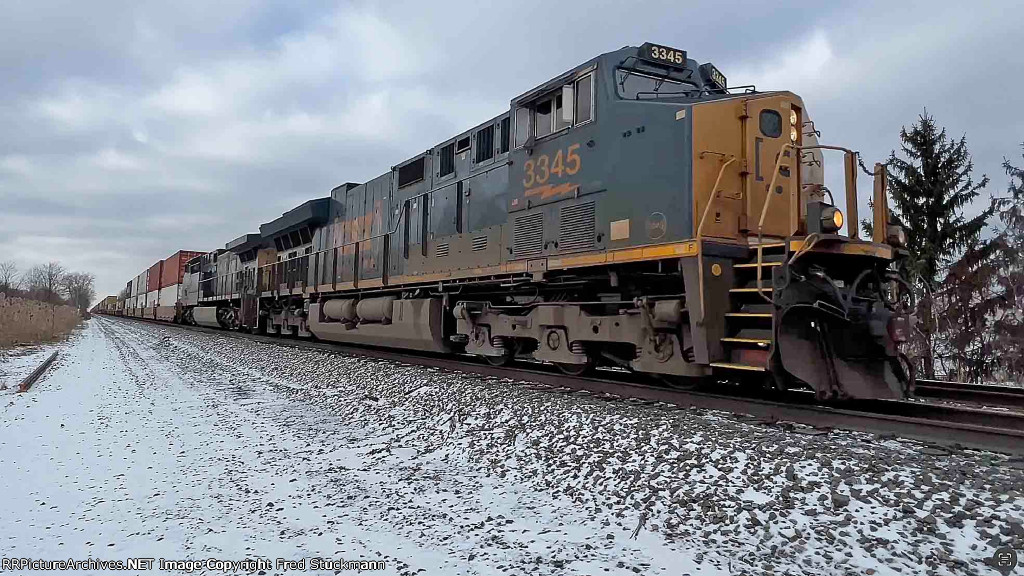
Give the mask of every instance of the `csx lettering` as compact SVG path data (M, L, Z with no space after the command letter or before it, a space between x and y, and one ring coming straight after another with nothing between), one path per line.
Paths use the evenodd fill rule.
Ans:
M558 150L553 159L546 154L541 155L535 159L528 159L524 164L524 177L522 182L525 188L546 184L552 174L560 178L566 175L575 175L581 167L581 158L577 152L581 145L577 143L569 146L564 150Z

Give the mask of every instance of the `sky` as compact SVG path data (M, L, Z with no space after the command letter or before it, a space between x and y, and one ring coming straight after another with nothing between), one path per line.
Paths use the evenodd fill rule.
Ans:
M1024 8L1019 2L770 2L649 0L635 4L576 0L511 2L372 2L197 0L167 2L7 0L0 23L0 260L14 260L22 269L56 259L70 269L95 273L98 297L117 293L130 278L179 249L210 251L345 181L362 182L387 171L391 166L508 109L511 98L603 52L651 41L683 49L700 62L712 61L733 84L794 91L802 97L824 141L859 149L870 166L899 146L898 132L926 109L954 137L966 135L977 177L991 176L990 192L1005 192L1004 156L1020 164L1024 131L1024 55L1018 39ZM841 170L841 158L826 157L826 170ZM870 193L870 181L860 178L862 199Z

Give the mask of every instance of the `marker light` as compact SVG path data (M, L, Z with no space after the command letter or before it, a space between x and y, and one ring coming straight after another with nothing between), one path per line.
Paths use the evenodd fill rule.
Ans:
M794 109L793 111L791 108L790 115L790 121L791 125L796 125L798 120L798 118L797 114Z
M798 131L796 127L795 126L791 126L790 133L790 137L792 142L794 143L797 141L798 135Z

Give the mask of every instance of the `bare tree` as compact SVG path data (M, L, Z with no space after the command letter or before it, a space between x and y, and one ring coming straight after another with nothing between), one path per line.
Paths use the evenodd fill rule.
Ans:
M72 272L64 275L62 285L63 292L72 305L76 306L79 310L84 315L95 296L94 285L95 278L93 274Z
M59 262L52 261L47 264L33 267L25 274L24 279L30 297L49 304L51 310L50 329L52 335L54 331L55 313L57 305L63 302L60 295L66 270Z
M12 261L4 261L0 263L0 293L10 293L18 289L21 283L21 279L19 278L17 265Z
M47 264L33 267L25 274L24 281L31 297L40 301L55 305L62 302L61 293L66 270L59 262L52 261Z

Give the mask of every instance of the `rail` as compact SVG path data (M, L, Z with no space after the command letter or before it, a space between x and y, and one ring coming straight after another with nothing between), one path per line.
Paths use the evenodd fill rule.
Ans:
M31 373L23 379L19 385L17 392L22 393L27 392L31 387L41 376L57 357L58 351L56 350Z
M1011 408L1024 409L1024 387L978 384L948 381L917 379L915 385L915 395L919 397L937 399Z

